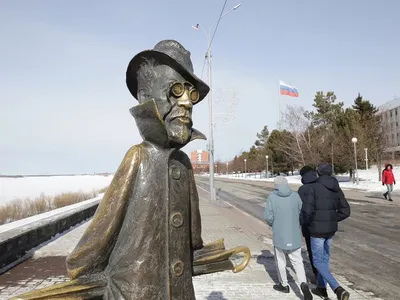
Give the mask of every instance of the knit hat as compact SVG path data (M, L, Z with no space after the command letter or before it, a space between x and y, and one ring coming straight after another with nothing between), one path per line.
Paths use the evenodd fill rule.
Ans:
M318 165L317 171L319 175L332 175L333 172L332 167L330 164L325 163Z
M300 171L300 175L303 177L306 173L314 171L314 170L315 169L310 166L305 166L301 168Z

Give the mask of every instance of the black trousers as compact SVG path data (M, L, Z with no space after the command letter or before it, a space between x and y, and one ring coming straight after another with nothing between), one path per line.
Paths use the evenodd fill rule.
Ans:
M310 262L312 269L313 272L316 277L318 272L314 265L313 260L311 245L311 242L310 235L304 235L304 236L306 243L307 250Z

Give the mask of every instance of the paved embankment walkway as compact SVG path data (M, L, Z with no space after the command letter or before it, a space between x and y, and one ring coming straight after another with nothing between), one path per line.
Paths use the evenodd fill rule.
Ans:
M303 299L298 287L292 279L296 278L291 267L289 271L292 277L290 284L292 288L290 294L283 294L275 291L272 287L277 278L271 240L271 232L268 226L262 222L223 202L209 203L207 192L199 188L203 230L203 239L207 243L224 237L226 247L230 248L242 245L248 246L252 253L252 259L248 267L242 272L235 274L229 271L196 277L193 279L195 287L197 300L245 300L249 299L258 300L276 300ZM71 251L88 224L87 222L36 250L34 257L12 269L0 276L0 299L7 299L13 295L17 295L38 288L44 287L67 280L64 263L65 257ZM345 278L338 277L340 283L351 292L351 300L372 299L379 299L362 291L356 291L351 288L351 283L347 282ZM336 299L331 291L330 290L331 299Z
M387 190L383 186L381 191L369 191L361 189L353 188L342 188L345 195L347 199L352 200L370 202L376 203L389 202L383 198L383 193ZM253 179L246 179L238 177L216 177L216 181L225 181L234 182L236 181L253 185L260 186L268 188L272 190L274 185L273 181L269 181ZM400 205L400 191L395 188L393 194L392 193L394 201L390 204ZM293 190L297 191L301 184L289 183ZM201 178L208 179L208 176L198 176Z

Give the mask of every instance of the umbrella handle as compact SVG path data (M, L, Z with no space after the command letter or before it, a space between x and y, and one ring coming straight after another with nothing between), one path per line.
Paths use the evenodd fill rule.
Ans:
M249 263L251 258L251 254L249 248L247 247L243 247L236 247L232 249L233 251L232 255L242 253L244 254L244 258L242 262L238 265L234 266L233 270L233 273L237 273L240 272L246 268Z

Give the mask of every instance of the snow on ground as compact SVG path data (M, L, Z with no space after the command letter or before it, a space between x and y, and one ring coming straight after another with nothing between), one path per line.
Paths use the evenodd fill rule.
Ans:
M47 196L53 196L65 192L90 192L96 189L101 189L107 187L111 182L113 175L104 176L100 175L78 175L74 176L59 176L10 178L0 177L0 205L14 199L23 199L28 198L32 199L39 196L43 193Z
M89 192L95 189L100 189L108 186L111 182L113 175L104 176L100 175L78 175L74 176L60 176L38 177L6 178L0 177L0 205L17 198L34 198L39 196L43 193L49 196L65 192ZM337 176L342 188L352 188L370 191L383 191L384 189L378 179L378 171L376 166L372 166L369 170L359 170L359 175L360 181L358 186L349 179L349 174L342 174ZM259 178L261 173L253 174L247 174L229 174L230 178L273 181L273 179ZM289 183L297 184L301 184L301 177L296 173L292 176L287 176ZM400 174L400 166L394 166L394 175ZM219 177L227 177L227 175L215 175ZM264 173L261 177L265 177Z
M349 178L349 174L338 174L336 177L340 184L341 188L346 189L357 189L369 192L373 192L382 191L386 190L386 189L379 180L379 175L378 170L376 166L372 166L367 170L358 170L359 178L359 186L355 183ZM230 178L234 179L259 180L273 182L273 178L265 179L265 173L260 175L260 173L249 173L245 174L229 174L229 179ZM298 172L294 172L295 175L286 177L289 183L296 184L301 184L301 177ZM400 178L400 166L393 166L393 170L395 178L398 173ZM225 173L224 175L216 175L216 177L228 177Z

